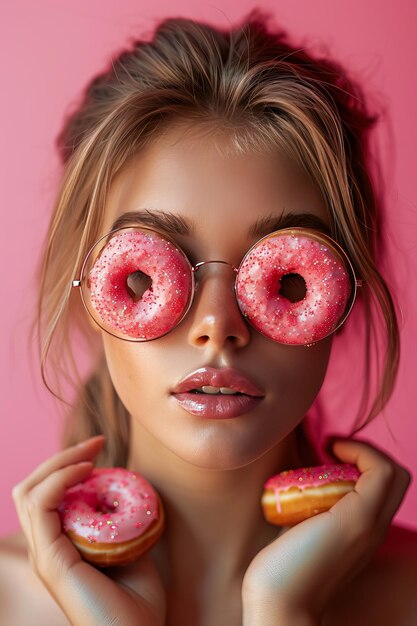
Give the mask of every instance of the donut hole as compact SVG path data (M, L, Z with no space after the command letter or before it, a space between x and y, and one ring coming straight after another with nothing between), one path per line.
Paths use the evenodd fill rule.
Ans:
M282 276L280 280L280 285L279 294L287 299L291 302L298 302L304 299L307 293L306 284L304 278L300 274L294 273L287 273Z
M127 276L126 283L126 288L129 295L132 299L135 302L139 301L142 297L145 292L151 287L152 283L152 279L148 275L141 271L137 270Z
M107 504L107 502L103 501L98 501L95 506L95 510L97 513L101 513L105 514L114 512L118 505L118 501L117 503Z

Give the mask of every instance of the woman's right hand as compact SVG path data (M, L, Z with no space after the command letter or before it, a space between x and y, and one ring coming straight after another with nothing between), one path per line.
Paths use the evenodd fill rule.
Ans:
M165 623L166 601L164 587L154 564L150 557L146 555L131 565L106 569L106 573L85 562L78 551L62 530L60 518L57 509L67 489L87 478L93 468L92 460L99 453L105 438L99 436L63 450L40 465L26 478L14 487L12 493L18 515L28 546L28 555L32 568L61 608L73 626L159 626Z

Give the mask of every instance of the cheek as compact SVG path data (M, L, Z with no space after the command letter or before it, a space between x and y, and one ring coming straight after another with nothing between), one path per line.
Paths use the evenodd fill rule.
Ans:
M167 342L164 338L145 343L124 341L105 332L101 332L105 355L110 375L115 389L121 401L132 417L139 418L143 422L149 421L155 425L155 414L166 414L167 403L169 392L179 375L173 377L173 373L177 371L181 359L178 349L172 348L167 351ZM189 366L181 368L181 373L187 370Z
M330 358L333 337L331 336L310 347L296 346L273 346L269 345L264 347L265 360L277 364L272 369L269 382L274 392L274 399L277 403L277 412L281 415L285 414L289 417L302 418L310 407L319 392L325 377ZM275 352L275 358L271 352Z
M124 405L130 413L134 412L134 407L138 405L138 398L141 398L141 403L146 401L146 396L145 392L150 383L150 369L146 360L141 357L139 345L113 337L107 333L102 333L103 344L107 363L111 379L118 395Z

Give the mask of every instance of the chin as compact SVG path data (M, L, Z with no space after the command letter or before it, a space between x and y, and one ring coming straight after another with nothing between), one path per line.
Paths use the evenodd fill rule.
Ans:
M212 442L207 440L201 441L201 439L194 445L189 446L179 445L174 447L171 441L169 446L170 450L188 464L204 469L224 471L231 470L235 470L251 464L260 458L280 442L275 440L273 445L271 445L271 439L264 441L258 441L253 437L248 437L246 441L232 437L224 439L219 444L219 436L213 438Z

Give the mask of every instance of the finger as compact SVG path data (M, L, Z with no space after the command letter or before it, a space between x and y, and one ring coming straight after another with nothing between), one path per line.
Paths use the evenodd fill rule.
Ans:
M104 436L97 436L84 441L60 452L39 466L27 477L22 481L13 487L12 494L17 514L19 518L20 524L27 540L29 549L33 547L33 542L31 525L27 511L27 497L33 487L40 482L47 476L52 473L53 469L63 465L68 465L71 461L76 462L93 458L100 450L104 442Z
M55 471L68 465L90 460L98 454L104 444L105 436L99 435L63 450L48 459L40 465L13 489L13 496L18 498L23 494L27 493L48 476Z
M392 519L398 510L403 500L411 481L411 476L407 469L397 464L395 465L395 477L391 488L386 499L384 508L380 516L381 523L387 526L391 523Z
M374 526L371 534L368 540L368 544L371 549L359 559L356 565L346 576L343 582L344 585L355 579L356 577L370 561L381 544L383 544L391 522L402 501L411 479L409 472L404 468L397 465L395 479L388 496L385 500L383 510L378 516L377 522Z
M30 520L34 549L37 555L48 549L49 546L55 542L62 533L61 521L57 509L64 497L66 491L86 478L90 474L93 467L93 463L88 461L84 461L57 470L36 486L30 493L27 504L27 508L28 516Z
M33 490L26 494L21 495L15 499L16 509L22 529L26 538L29 555L36 553L36 543L40 535L39 528L35 529L37 531L35 536L34 529L34 524L36 520L36 508L43 505L42 500L38 500L38 495L43 496L42 491L38 492ZM58 513L56 513L56 519L51 518L52 525L48 522L44 520L44 526L41 526L41 530L45 531L47 539L42 541L42 545L52 541L61 531L61 527ZM91 470L92 466L92 462L83 462L84 468L76 467L74 472L70 471L73 466L68 466L68 473L72 475L72 479L67 480L66 484L76 483L86 477ZM55 499L60 499L58 494ZM52 498L51 504L55 503ZM84 466L87 465L88 469Z
M344 462L356 465L361 474L355 485L354 492L359 495L369 511L379 512L395 479L395 463L383 451L377 450L374 446L363 441L351 440L339 440L333 444L333 450L337 457Z
M50 493L48 493L48 484L41 483L39 487L16 499L16 509L22 529L26 538L29 555L39 554L39 546L44 546L52 543L61 532L61 525L58 513L54 510L54 514L39 520L38 509L43 507L49 513L58 506L61 501L66 489L86 478L94 465L90 461L81 463L75 466L67 466L66 471L60 469L63 484L53 486L59 476L52 474L49 478ZM61 491L57 491L56 486L61 487Z

